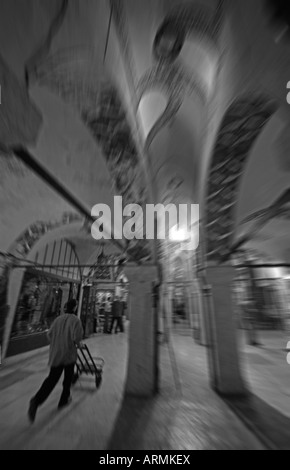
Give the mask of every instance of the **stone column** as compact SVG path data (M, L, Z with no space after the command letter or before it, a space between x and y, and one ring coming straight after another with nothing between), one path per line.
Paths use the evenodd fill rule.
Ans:
M174 288L172 284L171 284L167 286L167 319L169 331L172 331L173 327L173 316L174 314L173 310L173 306L172 301L173 303L173 298Z
M201 280L197 280L196 294L196 298L198 306L199 312L199 320L200 336L199 341L200 345L204 346L208 346L209 342L208 343L208 338L206 326L206 319L205 304L206 300L203 295L203 292L201 284L202 284Z
M168 284L165 284L163 290L163 304L164 326L164 339L166 343L168 343L172 330L172 303L170 287Z
M159 333L161 333L163 340L164 341L166 341L166 321L164 320L165 308L165 294L166 296L165 290L165 286L163 283L160 287L159 294L159 303L158 322L158 329Z
M9 312L6 323L4 332L3 347L3 356L5 359L8 348L13 325L15 318L16 311L18 303L22 285L25 273L24 269L15 268L11 272L9 280L8 289L8 298Z
M241 373L236 320L234 314L232 298L232 280L234 279L235 271L233 267L209 267L207 270L207 279L208 283L211 288L207 294L206 311L206 322L207 334L209 342L209 353L211 380L214 389L221 394L226 395L244 395L246 392L246 387Z
M195 312L194 297L193 292L192 283L185 285L186 296L187 298L188 316L189 324L191 331L193 331L195 326Z
M139 267L127 265L124 271L129 279L130 287L132 311L130 325L129 353L127 379L125 391L125 395L132 395L142 397L150 397L157 391L158 383L158 326L157 309L154 303L153 288L154 284L158 279L158 269L154 266L143 266Z

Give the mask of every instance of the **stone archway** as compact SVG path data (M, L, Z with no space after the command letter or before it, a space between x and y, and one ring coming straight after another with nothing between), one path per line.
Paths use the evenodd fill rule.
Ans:
M226 112L219 131L214 149L209 172L206 202L205 226L206 244L206 255L208 261L218 262L229 253L234 234L234 216L241 179L252 148L261 133L277 109L276 103L270 97L249 95L236 99L230 106Z
M229 264L224 264L225 260L229 259L233 242L235 225L235 212L241 180L252 148L260 134L277 109L276 103L270 98L266 96L250 94L237 99L230 105L223 119L217 138L209 171L207 194L205 204L206 208L204 234L206 238L205 245L206 277L207 285L204 290L205 302L206 326L210 349L210 363L212 386L220 393L226 395L244 395L247 391L240 365L236 321L233 314L232 285L235 274L235 268Z
M40 248L46 244L66 237L79 232L83 226L81 219L73 214L67 214L62 221L51 223L38 222L34 224L25 231L19 237L11 246L9 252L12 257L9 257L2 275L2 286L1 298L3 298L3 302L0 306L3 312L0 311L1 317L5 314L5 318L3 324L2 351L4 359L8 349L11 331L15 316L16 309L25 271L21 266L22 262L32 261L35 254Z

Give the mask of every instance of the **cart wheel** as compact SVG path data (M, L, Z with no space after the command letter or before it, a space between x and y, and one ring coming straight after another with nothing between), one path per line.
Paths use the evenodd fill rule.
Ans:
M96 384L96 388L99 389L101 385L102 381L102 373L100 370L96 375L95 380Z
M79 374L78 373L74 373L72 381L72 385L75 385L77 382L79 378Z

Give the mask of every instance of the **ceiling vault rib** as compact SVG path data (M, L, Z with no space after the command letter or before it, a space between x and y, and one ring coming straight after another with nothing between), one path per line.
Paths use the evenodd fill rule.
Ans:
M123 57L125 68L125 70L133 106L136 125L133 134L132 132L135 141L141 165L145 174L149 189L149 193L153 203L156 198L156 188L152 184L153 178L148 163L148 157L144 151L144 146L138 119L138 97L137 93L139 80L137 76L136 67L129 36L127 19L122 0L110 0L116 32L119 39L120 47Z
M73 195L71 194L69 190L65 188L63 184L61 183L47 170L24 148L19 147L15 147L13 150L14 155L20 160L52 188L62 197L76 209L88 220L94 223L95 219L91 215L90 211ZM114 239L113 233L109 233L112 243L116 245L122 252L126 249L123 244ZM104 233L106 233L106 230L104 226ZM136 260L132 257L132 261Z
M140 124L138 117L138 99L137 90L139 81L137 75L135 62L130 40L127 18L123 0L110 0L112 11L112 15L122 54L131 97L133 106L135 121L136 125L132 132L141 166L145 175L149 190L148 190L150 201L153 205L157 198L157 191L155 185L153 184L154 176L150 162L150 158L144 147L143 138L141 133ZM158 262L158 253L156 242L153 241L151 248L154 261Z
M25 148L17 147L13 149L14 155L19 159L50 186L60 195L68 202L72 205L85 217L91 219L91 215L87 208L79 201L51 174L39 163L36 160Z

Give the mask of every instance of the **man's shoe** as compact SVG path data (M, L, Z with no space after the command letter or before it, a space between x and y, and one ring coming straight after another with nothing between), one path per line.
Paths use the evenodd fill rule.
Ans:
M33 424L35 422L38 406L36 404L34 399L33 398L30 402L30 404L28 412L28 417L31 424Z
M61 400L58 405L58 410L60 410L70 405L72 401L72 398L70 397L69 396L68 400L64 401Z

